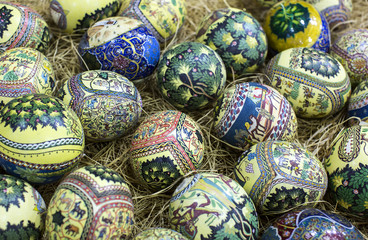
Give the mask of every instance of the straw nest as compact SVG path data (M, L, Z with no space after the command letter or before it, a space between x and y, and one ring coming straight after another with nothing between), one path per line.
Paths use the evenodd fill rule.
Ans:
M91 164L101 164L117 171L124 177L129 185L133 197L135 218L133 235L151 227L168 227L168 208L171 195L166 191L153 193L140 186L132 175L130 169L128 152L132 135L128 135L120 139L104 143L86 143L85 154L80 166ZM51 62L56 75L57 87L74 75L82 71L79 65L77 53L77 48L82 35L78 34L66 34L60 31L53 22L49 10L49 0L11 0L11 1L31 7L44 17L50 27L52 35L51 45L46 55ZM242 151L231 147L222 142L212 134L211 127L213 120L213 108L208 108L203 111L193 112L185 112L198 122L205 137L205 149L203 171L218 172L233 178L233 168ZM162 51L177 43L195 40L196 28L203 17L214 10L226 7L233 7L245 9L262 22L266 11L257 4L256 0L186 0L187 15L185 24L172 41ZM338 114L321 120L310 120L298 119L298 137L296 141L313 153L322 161L326 158L332 142L334 138L344 125L346 121L346 108ZM175 108L163 100L151 83L136 85L143 99L143 111L140 122L153 112ZM368 0L353 0L353 7L354 11L350 20L343 24L345 28L338 27L332 30L332 41L342 33L353 28L368 28L368 16L366 12L368 8ZM47 204L51 198L56 188L58 183L37 187ZM345 213L339 213L348 217L351 222L356 225L362 233L368 236L368 226L367 221L350 216ZM246 78L228 80L228 86L235 82L254 81L264 81L265 77L261 74L262 68L259 74L253 74ZM276 216L260 216L260 233L273 222ZM326 202L317 203L319 208L337 212L336 207ZM155 75L154 73L148 81L154 81Z

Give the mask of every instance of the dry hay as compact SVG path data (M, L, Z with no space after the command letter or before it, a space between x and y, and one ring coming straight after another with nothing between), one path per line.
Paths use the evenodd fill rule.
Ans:
M153 194L140 186L131 173L128 150L130 145L131 134L118 140L105 143L86 143L85 156L79 166L90 164L101 164L118 171L126 180L130 187L133 197L135 212L134 234L151 227L168 227L168 208L170 197L170 191L163 191ZM77 56L77 48L81 35L72 35L61 32L52 21L49 10L49 0L12 0L10 1L26 5L32 8L42 15L49 24L53 36L50 47L46 55L51 62L56 74L57 85L58 89L61 84L74 75L81 72ZM205 150L203 171L219 172L233 178L233 168L242 150L230 147L211 134L211 129L213 110L209 108L203 111L193 112L185 112L197 121L201 128L205 137ZM262 22L266 9L261 8L254 0L186 0L187 16L185 24L181 30L166 48L178 43L186 41L194 41L196 28L203 17L214 10L230 6L246 10ZM313 153L322 161L326 158L332 141L344 125L346 109L338 114L322 120L308 120L298 119L298 142ZM137 86L143 100L143 113L140 121L153 112L174 108L162 99L159 93L152 86L155 77L155 73L148 81ZM368 16L366 12L368 8L368 0L353 0L354 11L352 19L345 23L337 28L333 29L332 40L336 39L339 34L352 28L368 28ZM58 184L58 183L37 187L47 204ZM368 226L367 221L350 216L345 213L340 213L346 216L359 228L361 232L368 236ZM275 216L261 216L260 227L261 232L274 221ZM236 82L249 81L265 81L263 74L253 74L247 78L237 79ZM336 211L335 207L326 202L320 202L318 208ZM232 79L228 84L234 84Z

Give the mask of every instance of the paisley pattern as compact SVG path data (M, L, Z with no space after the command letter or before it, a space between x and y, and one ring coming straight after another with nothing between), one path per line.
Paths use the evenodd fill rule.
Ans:
M225 86L226 80L226 72L225 67L219 55L213 50L207 46L197 42L184 42L169 49L164 53L157 67L157 87L163 97L176 107L180 109L195 110L201 109L209 106L214 103L221 93Z
M47 213L45 234L46 233L47 239L103 239L126 238L131 234L133 223L133 208L132 197L128 186L122 177L116 172L103 166L92 165L78 169L67 176L59 185L50 201Z
M209 173L202 173L186 178L178 187L175 191L171 200L169 208L169 218L171 228L179 232L189 239L246 239L253 240L257 239L259 223L257 213L253 203L241 186L231 179L221 174Z
M260 240L280 240L303 239L350 239L363 240L364 238L356 228L344 217L334 213L312 208L306 208L308 209L298 210L285 214L278 218L274 224L267 229L262 236ZM320 230L318 232L314 229Z
M264 62L267 55L268 46L265 33L259 22L249 13L236 8L230 8L226 9L220 9L212 12L203 19L198 28L196 37L198 42L204 43L217 52L224 62L228 76L232 76L236 77L249 72L255 72Z

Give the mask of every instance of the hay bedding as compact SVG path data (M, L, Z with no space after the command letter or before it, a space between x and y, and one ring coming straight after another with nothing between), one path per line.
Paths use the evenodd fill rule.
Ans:
M168 226L168 207L171 193L163 191L153 194L140 186L130 172L128 149L130 145L131 134L118 140L105 143L96 143L86 142L85 156L79 166L90 164L101 164L116 170L125 178L129 185L133 196L135 211L135 223L133 233L134 235L150 227L163 227ZM51 62L56 75L57 88L70 77L81 72L77 56L77 49L81 36L77 34L73 35L65 34L58 29L51 19L48 0L11 0L9 1L29 6L42 15L48 23L53 36L50 47L46 55ZM203 171L219 172L233 178L233 167L242 151L227 145L211 134L211 129L213 110L209 108L202 111L186 113L197 121L201 128L205 137L205 150ZM298 142L313 153L322 161L326 158L333 139L345 124L346 109L336 115L322 120L308 120L298 119ZM184 26L171 43L164 47L168 48L177 43L194 40L196 28L203 17L213 10L230 6L242 9L245 8L262 23L266 9L261 8L256 4L256 0L186 0L187 16ZM148 83L141 84L137 86L143 100L143 110L141 121L147 116L154 112L174 108L162 99L157 91L151 86L156 74L153 74ZM343 25L347 27L344 29L339 26L332 31L332 41L340 34L352 28L368 28L368 16L366 12L368 8L368 0L353 0L353 17ZM57 187L58 183L37 187L47 204ZM349 218L364 235L368 236L368 224L366 220L355 218L344 213L340 213ZM248 77L229 81L227 85L245 81L267 81L262 74L253 74ZM260 233L271 224L276 216L261 216L260 221ZM334 206L326 202L320 202L318 208L337 211Z

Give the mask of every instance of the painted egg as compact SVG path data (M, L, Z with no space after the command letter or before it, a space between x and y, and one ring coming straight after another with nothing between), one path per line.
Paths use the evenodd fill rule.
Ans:
M177 108L189 110L196 110L201 109L214 103L221 93L225 86L226 80L226 72L224 64L219 55L209 47L201 43L195 42L183 42L167 50L161 58L157 68L157 80L156 85L162 96L169 102Z
M134 127L137 125L142 109L142 99L137 89L132 82L123 76L117 73L109 71L93 70L77 74L64 83L63 87L57 96L74 110L78 116L84 129L87 140L98 141L109 141L125 135Z
M132 232L134 215L133 210L132 196L127 184L118 172L103 166L97 165L90 165L78 169L70 173L58 186L50 201L47 211L45 233L47 239L71 239L75 240L98 239L127 239Z
M322 164L312 153L295 143L283 141L265 141L252 146L249 150L245 151L240 157L234 171L236 179L249 195L252 199L257 209L260 214L279 214L304 204L322 200L327 189L327 174Z
M277 240L284 239L282 240L303 239L315 240L326 239L346 239L363 240L364 238L360 232L343 216L330 212L322 210L310 208L301 210L297 210L283 215L276 220L264 233L261 238L261 240Z
M133 240L186 240L188 239L181 234L171 229L165 228L152 228L144 231L143 231L134 237Z
M359 216L367 218L368 216L368 208L367 204L368 200L368 185L366 184L368 172L368 162L367 164L368 152L367 146L368 140L368 125L355 125L348 128L343 129L335 138L328 157L325 161L325 166L328 174L329 184L328 192L332 201L336 202L340 210Z
M326 18L318 12L318 11L313 5L301 0L285 0L273 5L267 12L263 26L271 49L277 53L290 48L301 47L311 47L328 53L330 49L330 30Z
M39 93L51 95L55 85L55 77L50 61L40 52L30 48L19 47L12 49L6 51L0 55L0 108L14 98L23 95L33 93Z
M20 47L27 47L35 49L44 53L48 49L50 40L50 31L48 26L46 22L41 15L29 7L14 3L6 2L0 2L0 14L1 18L0 39L0 52L5 51L9 49Z
M204 150L203 134L195 121L184 113L172 110L167 110L154 113L147 117L139 126L133 135L130 151L131 156L130 161L138 181L152 190L161 190L173 184L176 180L192 171L195 171L201 167L203 158Z
M212 12L203 19L198 28L196 37L198 42L204 43L216 51L220 56L224 62L228 75L236 77L246 73L255 72L264 62L267 54L268 46L265 32L259 22L250 13L234 8L229 8L225 9L220 9Z
M14 99L7 103L0 111L0 164L6 172L24 179L30 183L39 184L44 184L54 182L61 178L64 174L70 171L76 166L83 155L84 147L84 136L82 126L76 114L65 104L60 100L55 97L41 94L27 94Z
M100 21L91 26L83 36L78 49L81 58L81 65L83 69L98 70L107 70L117 72L132 81L141 80L151 75L155 69L159 61L160 53L160 47L157 40L143 23L137 20L125 17L111 17Z
M151 31L160 43L166 43L173 38L173 36L179 32L183 25L185 20L186 14L185 0L166 1L156 0L130 0L128 6L124 9L122 6L122 13L119 15L137 19L143 22Z
M228 177L221 174L213 173L202 173L189 177L185 178L175 191L171 199L169 209L169 220L171 228L179 232L190 239L200 239L204 240L219 239L240 239L253 240L257 238L259 227L258 216L254 204L242 187L235 181Z
M353 88L361 82L368 80L367 76L368 74L368 29L353 29L341 35L333 44L331 50L331 55L335 58L342 63L350 78Z
M0 239L41 239L44 226L44 214L46 211L46 205L42 197L37 190L25 181L16 177L8 175L0 174L0 212L1 216L0 221Z
M367 122L368 124L368 81L361 81L353 91L351 96L348 101L348 117L355 117L359 118L363 121Z
M343 108L351 94L351 84L348 76L344 68L339 61L324 52L311 48L292 48L281 52L272 58L269 62L265 70L266 75L270 78L273 87L286 97L292 106L297 116L305 118L322 118L337 113Z
M259 83L251 82L235 84L234 86L227 89L217 102L214 113L214 122L213 127L215 135L224 141L234 146L242 148L247 148L256 143L268 140L291 140L296 138L297 130L297 119L293 109L285 97L271 87Z
M108 17L115 16L118 12L121 6L121 2L118 0L80 0L76 1L72 0L51 0L50 6L50 10L51 16L54 22L59 28L68 33L83 31L89 28L95 22L103 19Z

